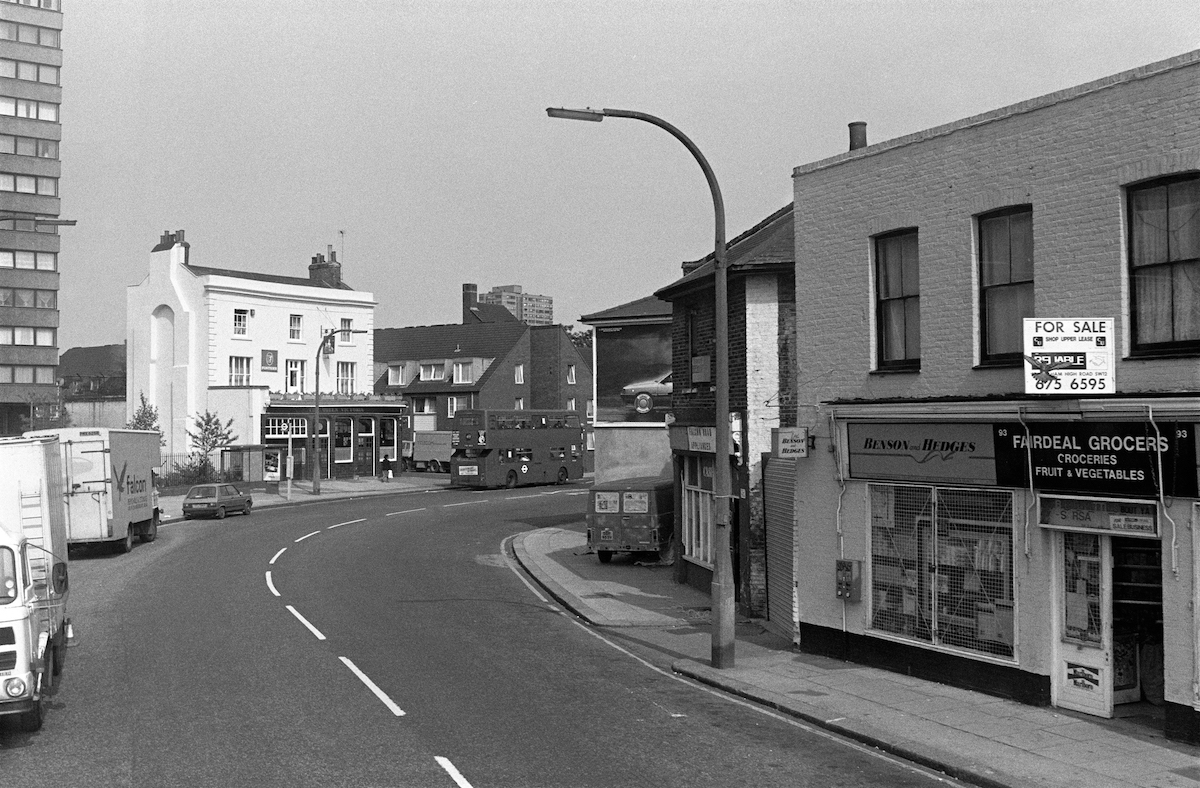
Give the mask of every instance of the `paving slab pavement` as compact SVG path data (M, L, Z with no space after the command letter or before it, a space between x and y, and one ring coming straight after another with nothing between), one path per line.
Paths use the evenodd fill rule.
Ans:
M670 566L643 564L619 554L603 565L587 550L584 526L550 528L529 532L512 540L517 561L559 602L595 626L632 629L641 641L650 641L678 657L671 666L679 674L978 785L1011 788L1076 786L1080 788L1200 788L1200 747L1168 741L1159 728L1122 720L1107 720L1047 707L1036 707L857 664L800 652L750 619L737 621L734 669L711 668L710 595L674 582Z

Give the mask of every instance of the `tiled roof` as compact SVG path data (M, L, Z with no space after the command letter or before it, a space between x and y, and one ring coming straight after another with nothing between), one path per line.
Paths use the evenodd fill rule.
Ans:
M385 363L404 360L435 359L461 357L500 358L507 354L530 328L525 324L515 320L511 322L455 324L374 329L374 357L376 362Z
M187 264L186 269L200 276L210 275L222 276L291 285L332 289L353 290L348 284L342 282L335 288L330 288L326 284L309 278L278 275L259 272L249 272Z
M730 272L742 271L762 266L794 265L795 260L793 204L789 204L727 243L727 259ZM668 297L712 277L714 272L713 253L700 260L684 264L685 276L656 292L657 296Z
M604 310L579 317L581 322L587 324L603 322L647 320L657 318L670 318L672 314L672 305L655 295L651 295Z
M515 315L502 305L477 302L469 310L473 323L502 323L521 322Z
M126 347L124 343L108 345L70 348L60 355L58 366L58 376L64 378L83 378L124 376L126 369Z

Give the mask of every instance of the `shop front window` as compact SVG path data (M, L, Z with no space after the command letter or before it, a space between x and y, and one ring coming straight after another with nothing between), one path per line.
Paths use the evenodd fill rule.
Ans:
M352 422L351 418L336 418L334 422L334 461L338 463L348 463L353 461Z
M870 625L875 630L929 643L1004 657L1014 656L1013 517L1012 493L1001 490L952 489L920 486L870 485L871 598Z
M683 513L682 517L685 557L708 567L713 567L714 486L715 464L712 457L687 456L684 463Z
M1100 606L1101 582L1101 551L1099 534L1063 532L1064 550L1064 572L1063 636L1066 640L1098 647L1102 641L1102 626Z

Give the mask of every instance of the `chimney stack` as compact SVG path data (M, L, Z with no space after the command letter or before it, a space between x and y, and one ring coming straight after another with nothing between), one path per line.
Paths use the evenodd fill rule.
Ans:
M867 146L866 122L857 121L849 123L850 147L849 145L850 152Z
M465 324L471 320L471 312L477 303L477 285L470 283L464 283L462 287L462 322Z
M312 257L312 261L309 266L309 279L313 284L333 288L341 287L341 265L337 261L331 245L328 248L328 260L325 256L318 254Z

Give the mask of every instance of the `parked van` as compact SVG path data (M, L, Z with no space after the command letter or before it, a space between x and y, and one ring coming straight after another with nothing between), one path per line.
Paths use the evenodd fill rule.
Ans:
M665 559L669 554L672 541L674 514L674 487L671 479L658 477L638 477L594 485L589 494L586 518L588 546L595 551L600 563L609 563L614 552L635 552L652 554L653 561Z
M96 428L64 428L25 433L26 437L55 437L59 440L65 494L69 544L108 543L118 552L128 553L132 548L135 534L146 543L155 540L160 516L155 473L161 462L161 435L155 431Z

